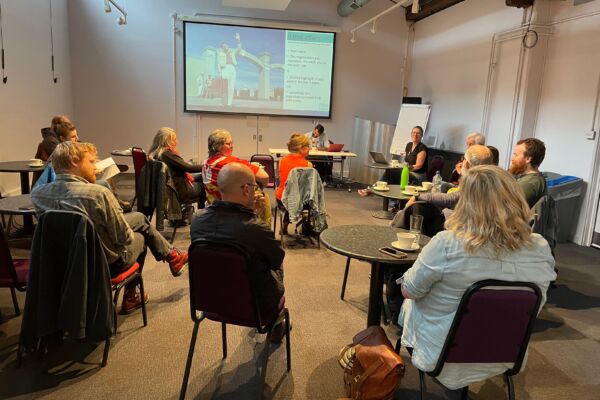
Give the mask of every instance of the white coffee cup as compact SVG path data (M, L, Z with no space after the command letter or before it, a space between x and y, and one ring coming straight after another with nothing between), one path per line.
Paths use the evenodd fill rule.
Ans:
M389 184L385 181L378 181L375 183L375 187L378 189L386 189L388 185Z
M398 233L397 234L397 243L399 247L407 249L410 249L415 241L416 237L415 234L410 233L406 232L400 232Z
M408 185L405 186L405 191L409 193L415 194L416 192L416 186Z
M33 158L29 160L29 164L31 165L42 166L43 164L43 160L35 158Z
M429 191L432 188L433 184L432 182L422 182L422 184L423 188Z

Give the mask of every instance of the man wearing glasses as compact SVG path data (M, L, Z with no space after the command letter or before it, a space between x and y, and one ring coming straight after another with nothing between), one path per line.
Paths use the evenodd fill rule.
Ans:
M265 203L265 196L261 191L256 190L258 186L253 171L247 166L241 163L233 162L224 166L218 174L217 183L220 190L221 198L216 200L208 207L196 213L192 221L190 232L192 242L199 239L236 244L246 251L251 257L251 264L248 269L255 283L261 312L277 308L284 292L282 264L285 254L268 225L257 217L264 211ZM273 340L281 339L275 330Z

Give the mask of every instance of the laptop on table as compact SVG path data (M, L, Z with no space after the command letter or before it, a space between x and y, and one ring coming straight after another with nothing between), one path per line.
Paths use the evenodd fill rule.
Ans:
M331 152L341 152L344 146L344 144L337 144L331 143L327 149L326 151Z
M383 154L384 153L379 152L369 151L370 155L374 162L380 164L390 165L390 163Z

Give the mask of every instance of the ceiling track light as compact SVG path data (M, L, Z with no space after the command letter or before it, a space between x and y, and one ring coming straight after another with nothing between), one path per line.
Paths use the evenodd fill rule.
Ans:
M413 0L411 9L411 13L414 14L418 14L420 9L419 0Z
M122 15L117 18L117 23L120 25L126 25L127 23L127 14L123 8L118 4L117 5L116 0L104 0L104 11L107 13L113 12L112 11L111 3Z
M356 41L355 37L355 33L353 31L352 34L350 41L351 43L355 43Z
M376 25L377 19L374 19L372 23L372 25L370 29L371 33L375 34L376 32Z
M361 28L370 24L371 24L370 30L373 34L376 33L376 23L379 18L385 15L395 9L401 7L405 6L410 0L406 0L402 1L399 1L387 9L359 25L350 30L352 37L350 41L354 44L356 40L355 37L355 32ZM418 0L413 0L413 8L416 2L418 8Z

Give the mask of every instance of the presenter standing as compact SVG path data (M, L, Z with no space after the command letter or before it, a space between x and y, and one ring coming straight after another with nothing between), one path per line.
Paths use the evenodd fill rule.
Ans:
M217 55L218 65L220 71L221 77L227 81L227 93L224 101L227 106L231 106L232 105L235 86L236 78L236 69L237 61L236 56L241 50L241 42L239 33L235 33L236 46L235 50L230 49L228 44L225 42L222 43Z

